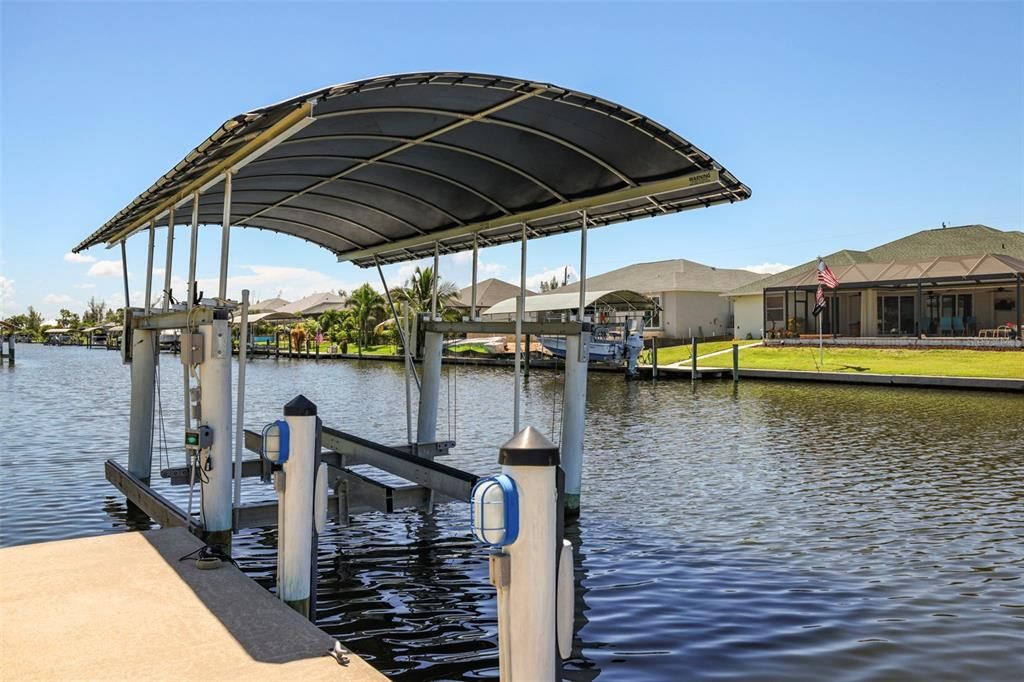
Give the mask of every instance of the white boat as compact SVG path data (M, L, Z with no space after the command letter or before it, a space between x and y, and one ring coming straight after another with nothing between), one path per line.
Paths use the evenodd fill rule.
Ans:
M601 362L616 362L622 359L622 341L602 341L592 340L589 347L589 360ZM540 336L539 340L543 347L556 357L565 358L566 354L565 345L566 341L564 337L554 337Z

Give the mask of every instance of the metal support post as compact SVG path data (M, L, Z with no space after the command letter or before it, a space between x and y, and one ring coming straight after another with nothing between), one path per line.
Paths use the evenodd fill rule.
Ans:
M151 297L153 273L153 266L155 239L155 223L151 222L149 226L149 230L147 256L147 272L146 277L144 306L145 314L150 314L152 305Z
M147 484L151 479L156 360L157 361L159 331L136 329L132 335L131 380L131 397L129 419L129 471Z
M199 368L202 392L202 422L212 429L213 445L203 452L199 462L205 474L201 490L201 513L206 543L220 546L230 553L232 522L232 462L231 335L226 311L217 311L216 316L210 325L203 327L204 356Z
M589 332L582 332L579 336L573 335L566 337L566 348L564 382L563 422L561 436L562 466L565 472L565 500L564 514L576 517L580 511L580 499L583 463L589 347ZM588 360L580 360L581 355Z
M220 262L218 296L222 301L227 299L227 285L231 213L232 191L232 171L224 173L224 192L222 226Z
M587 250L587 235L588 223L587 210L582 210L581 215L580 254L580 276L579 299L578 318L580 322L585 322L586 288Z
M525 221L521 227L521 241L520 292L517 299L515 336L516 340L514 366L514 392L513 433L519 433L521 392L521 379L520 375L522 358L522 324L525 313L527 254L527 227Z
M432 278L431 311L431 321L438 321L438 293L439 271L439 243L435 241L434 247Z
M471 301L470 320L474 321L478 319L477 314L477 295L478 273L479 250L478 245L478 235L474 233L473 240L472 274L471 291Z
M507 643L505 660L509 669L501 668L501 680L555 680L561 677L556 655L556 551L561 549L558 534L559 515L556 471L559 463L559 449L534 428L528 426L500 448L499 459L503 472L514 480L518 496L519 532L516 540L505 548L509 556L510 566L507 594L499 605L499 623L507 623L508 631L499 631L499 641Z
M162 311L169 312L170 300L171 280L173 261L173 252L175 221L175 210L173 205L169 208L168 221L168 230L166 248L165 266Z
M442 333L429 331L424 333L424 349L422 365L422 373L417 425L417 444L437 442L436 429L441 373L443 342L443 337Z
M199 211L200 195L198 192L193 195L193 200L191 227L188 278L188 293L187 297L188 303L187 307L190 311L193 306L193 300L195 287L199 220Z
M233 504L233 509L237 510L241 504L242 462L243 455L244 433L245 386L248 342L248 331L249 289L243 289L241 293L241 315L239 323L239 360L237 390L237 410L235 428L235 434ZM232 523L236 528L238 524Z
M319 436L320 424L317 414L317 406L300 394L284 406L284 416L289 432L289 455L277 477L276 487L279 495L278 512L278 596L290 607L308 618L312 615L311 601L313 587L312 572L316 569L312 559L316 548L314 541L315 507L321 501L326 512L326 472L320 471L327 467L319 462ZM321 484L324 500L316 500Z
M1024 339L1024 310L1022 310L1022 303L1024 303L1022 299L1022 282L1024 279L1019 273L1016 278L1016 299L1015 303L1017 322L1017 339L1019 340Z

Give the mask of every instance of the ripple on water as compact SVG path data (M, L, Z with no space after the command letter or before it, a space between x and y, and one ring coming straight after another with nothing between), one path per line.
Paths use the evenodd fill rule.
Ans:
M598 373L590 377L583 519L566 531L576 545L577 628L566 677L577 680L735 679L739 680L1020 679L1024 666L1024 471L1021 455L1004 445L1018 440L1024 405L1019 396L882 388L755 383L630 383ZM318 556L320 625L396 679L479 679L496 675L496 613L484 555L469 539L464 505L449 504L430 517L411 512L363 516L348 529L331 525L321 538ZM0 545L126 530L123 498L103 478L103 460L125 457L128 373L114 352L22 345L17 368L0 370L4 395L15 397L0 415ZM247 426L277 418L282 404L300 391L317 403L325 423L384 442L404 441L404 391L399 365L258 360L248 367ZM460 423L448 429L444 380L439 435L458 438L459 450L445 462L482 474L496 470L496 449L509 433L511 386L505 370L462 368L451 381ZM274 589L276 530L248 529L236 539L243 569L269 589ZM535 370L524 389L524 421L551 433L552 405L559 401L559 374ZM177 359L165 355L161 403L167 425L180 423L182 400ZM269 489L246 480L246 500L269 499ZM161 492L185 507L188 492L156 482Z

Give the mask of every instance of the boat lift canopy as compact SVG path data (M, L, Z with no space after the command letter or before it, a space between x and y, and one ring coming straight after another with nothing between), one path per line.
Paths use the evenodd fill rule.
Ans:
M652 310L658 309L654 300L638 292L627 290L605 291L588 291L585 296L585 307L598 305L604 308L617 311ZM524 313L547 312L569 310L576 310L579 306L579 292L556 292L527 297ZM483 312L483 315L516 314L518 298L514 297L500 302Z
M435 241L441 254L521 240L525 223L527 239L579 229L586 210L590 227L747 199L751 191L708 155L678 135L642 115L610 101L551 84L498 76L445 72L388 76L328 87L231 118L142 194L74 248L75 253L102 243L113 246L151 225L166 226L173 210L177 223L224 225L253 227L296 236L325 248L363 267L433 256Z

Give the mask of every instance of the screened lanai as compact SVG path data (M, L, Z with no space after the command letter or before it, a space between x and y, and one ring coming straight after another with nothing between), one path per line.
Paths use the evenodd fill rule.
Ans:
M828 290L828 304L822 322L824 333L836 336L868 337L883 336L923 336L1016 338L1022 321L1022 279L1024 275L1024 260L1004 254L980 254L967 256L947 256L929 259L855 264L834 267L834 272L840 283L836 290ZM769 336L817 331L812 313L817 282L817 268L811 267L787 280L764 289L765 329Z

